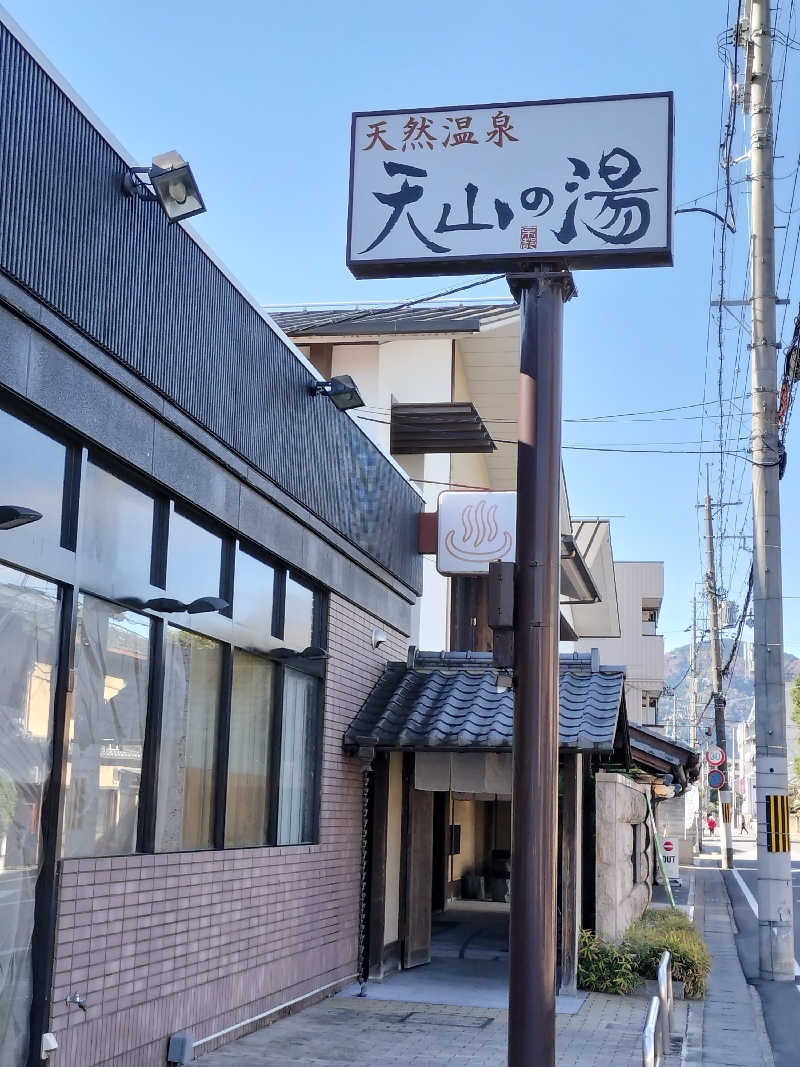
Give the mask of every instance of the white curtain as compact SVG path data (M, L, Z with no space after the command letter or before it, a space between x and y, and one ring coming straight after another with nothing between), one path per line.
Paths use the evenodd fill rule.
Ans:
M317 746L319 742L318 683L316 679L287 668L285 673L281 727L281 748L278 813L278 845L311 842L314 832L314 818L317 795L316 771L317 765Z
M167 632L156 828L156 847L159 852L207 848L213 847L214 803L214 787L222 650L219 642L169 626Z
M35 888L40 866L40 831L43 790L50 772L51 729L59 612L55 585L10 569L0 566L0 1067L18 1067L26 1059L29 1036L29 1016L32 988L31 941L33 932Z
M263 657L236 650L234 660L229 749L225 845L230 847L266 844L269 791L272 722L273 718L273 664Z

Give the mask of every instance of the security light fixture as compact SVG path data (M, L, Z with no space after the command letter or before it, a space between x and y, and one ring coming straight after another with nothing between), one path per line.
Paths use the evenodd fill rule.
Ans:
M171 151L153 158L152 167L132 167L123 180L123 190L127 195L146 200L158 200L170 224L207 211L190 167L177 151ZM140 175L147 175L149 181L145 181Z
M0 505L0 530L8 530L40 520L43 517L41 512L28 508L19 506L7 505Z
M371 638L372 648L377 649L386 643L389 639L387 632L381 628L377 627L373 627Z
M311 395L325 395L329 397L338 410L343 411L364 406L364 402L352 377L348 375L340 375L327 380L313 383L310 389Z

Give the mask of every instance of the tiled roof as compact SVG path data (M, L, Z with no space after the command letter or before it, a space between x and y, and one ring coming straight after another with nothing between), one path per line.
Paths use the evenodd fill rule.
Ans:
M688 745L676 739L668 737L663 730L652 730L637 724L630 724L630 739L633 760L641 765L659 773L680 768L690 783L699 777L701 766L699 753Z
M447 664L444 653L442 666L413 667L391 662L344 735L344 745L349 748L357 747L360 740L369 738L372 744L385 749L495 750L512 748L514 701L512 689L497 689L497 670L479 663ZM559 745L562 750L612 752L617 744L619 727L624 725L624 671L616 667L592 671L588 658L564 656L560 663Z
M394 309L390 307L319 307L290 310L267 309L271 317L289 337L298 337L304 334L311 336L329 336L440 333L475 333L519 313L513 301L508 303L445 305L424 305Z

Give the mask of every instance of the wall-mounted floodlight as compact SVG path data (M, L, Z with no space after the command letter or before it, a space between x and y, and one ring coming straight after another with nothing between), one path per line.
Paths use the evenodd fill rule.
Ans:
M209 596L200 598L188 603L182 602L176 599L167 597L160 597L152 598L146 601L136 597L126 597L121 600L126 606L136 609L148 609L165 614L176 613L182 613L195 614L222 611L230 605L227 601L218 597Z
M19 506L7 505L0 505L0 530L8 530L40 520L43 517L41 512L28 508Z
M171 151L153 158L152 167L133 167L123 179L123 191L128 195L147 200L158 200L170 223L179 221L207 211L190 167L177 151ZM147 175L148 181L143 180L142 175Z
M377 649L389 641L388 633L383 629L379 627L374 627L372 631L371 640L372 648Z
M311 395L327 395L340 412L364 406L364 402L358 390L352 377L348 375L333 376L330 380L315 382L309 387Z

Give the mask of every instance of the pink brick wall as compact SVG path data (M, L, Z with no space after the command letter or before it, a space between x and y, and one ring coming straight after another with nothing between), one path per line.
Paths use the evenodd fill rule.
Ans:
M331 596L322 783L321 836L320 845L149 855L62 862L51 1025L59 1041L58 1063L64 1067L147 1067L165 1064L168 1035L180 1029L189 1029L197 1040L325 985L349 978L355 972L360 858L361 775L358 761L341 753L341 737L388 659L405 659L407 641L340 597ZM67 993L82 992L89 1008L85 1014L63 1003ZM374 652L370 634L376 624L388 631L391 641ZM199 1055L256 1027L242 1028L197 1050Z

